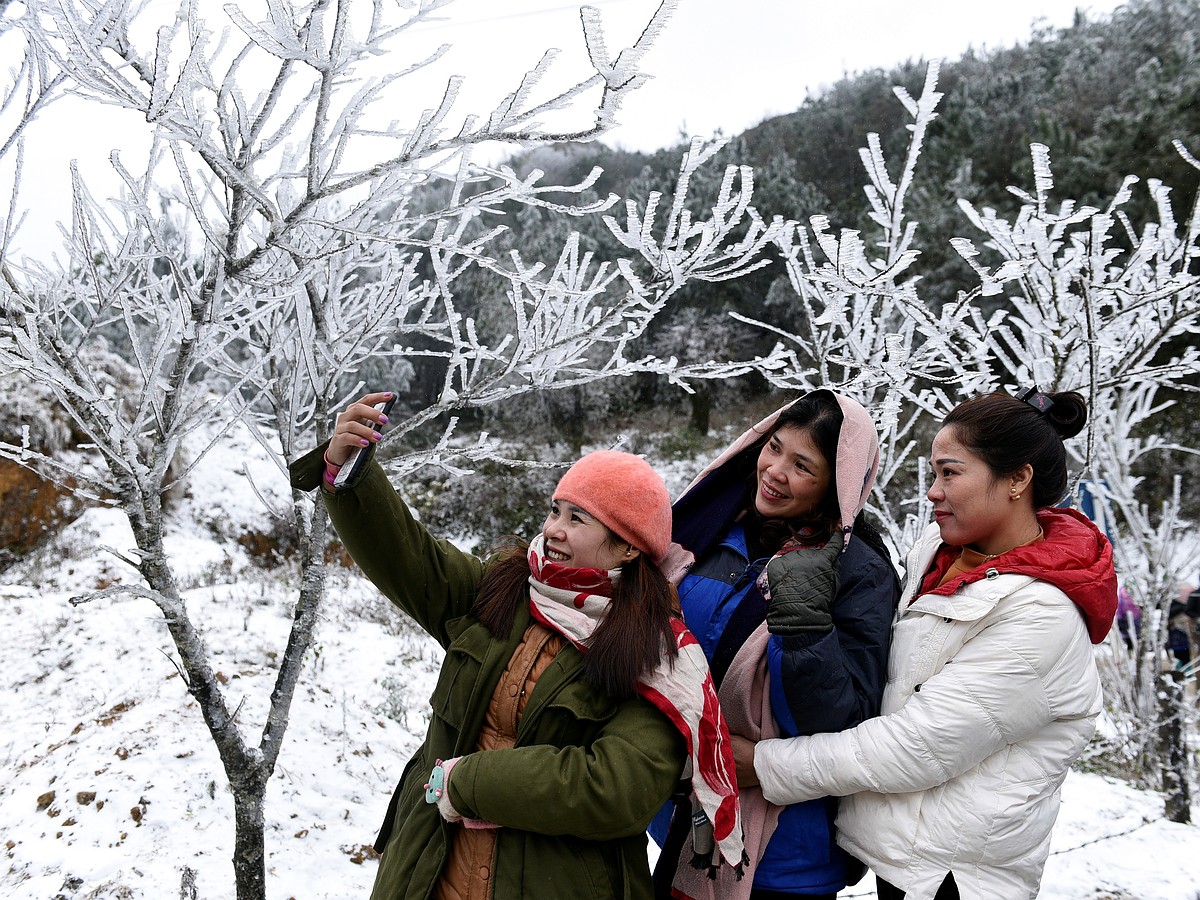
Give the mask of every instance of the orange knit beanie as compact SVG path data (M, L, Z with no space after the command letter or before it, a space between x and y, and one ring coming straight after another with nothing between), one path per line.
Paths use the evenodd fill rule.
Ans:
M661 477L641 458L626 452L611 450L600 450L586 454L570 468L560 481L553 495L554 499L572 503L593 516L618 536L646 554L658 565L665 557L671 541L672 513L669 493Z

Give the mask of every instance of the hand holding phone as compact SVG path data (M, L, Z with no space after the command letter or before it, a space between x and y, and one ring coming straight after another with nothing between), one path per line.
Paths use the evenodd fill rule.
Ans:
M334 481L334 488L342 488L359 474L369 458L368 447L356 447L351 451L350 455L340 469ZM390 412L396 400L396 395L394 391L389 398L374 405L375 410L380 412L385 416ZM382 425L378 422L372 422L371 426L375 432L381 431Z

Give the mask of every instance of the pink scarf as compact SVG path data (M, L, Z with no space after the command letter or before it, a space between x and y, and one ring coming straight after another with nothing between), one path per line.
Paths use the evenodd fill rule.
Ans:
M711 823L718 852L725 863L739 871L745 857L734 764L729 736L703 650L680 618L671 619L678 652L677 658L664 657L658 668L639 681L638 693L662 712L685 738L688 754L694 798ZM620 574L619 569L609 571L564 567L544 558L544 536L537 536L529 549L531 600L531 612L537 621L566 638L582 652L587 652L586 642L609 608L611 585Z
M721 706L733 731L755 742L780 736L771 709L766 653L769 635L764 621L741 647L728 669L719 691ZM728 869L722 868L715 879L709 879L689 864L694 852L692 837L691 833L682 847L672 886L672 897L682 900L747 900L753 888L753 875L739 879ZM740 788L739 798L744 829L745 852L752 867L757 867L774 832L782 808L768 802L757 785Z

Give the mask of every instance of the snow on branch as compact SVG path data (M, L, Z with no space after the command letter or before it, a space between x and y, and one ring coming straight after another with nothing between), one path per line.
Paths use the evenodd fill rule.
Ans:
M981 278L981 293L1003 297L1003 307L987 318L977 311L974 320L1000 382L1013 387L1035 383L1045 390L1079 389L1088 401L1089 417L1082 441L1066 442L1076 466L1071 488L1077 494L1085 483L1113 538L1118 570L1144 609L1166 611L1182 575L1179 561L1192 558L1183 552L1195 524L1184 517L1178 477L1173 495L1155 510L1144 501L1142 472L1169 452L1195 452L1161 436L1155 424L1174 402L1171 392L1195 392L1200 360L1194 337L1200 330L1200 279L1194 264L1200 225L1200 207L1194 204L1185 222L1178 222L1167 186L1152 178L1145 181L1155 218L1136 232L1123 210L1141 179L1128 175L1103 210L1078 205L1068 198L1052 211L1053 175L1048 147L1032 145L1034 192L1012 189L1025 203L1011 221L959 201L970 222L987 238L983 251L964 239L954 245ZM1106 695L1125 699L1127 705L1113 704L1118 730L1154 714L1153 697L1137 691L1128 678L1153 686L1158 664L1156 654L1144 652L1124 676L1117 668L1105 668ZM1153 752L1144 738L1130 737L1127 752ZM994 270L974 261L986 252L1001 262ZM1162 632L1148 629L1143 639L1161 646Z
M693 175L722 148L724 141L707 143L696 137L681 162L675 192L661 224L659 220L660 192L650 192L642 210L633 199L626 200L624 225L614 216L606 216L603 221L622 245L638 254L654 274L654 284L661 286L663 301L686 280L717 281L740 277L767 264L764 252L788 225L781 219L766 223L751 204L753 193L753 171L747 166L730 166L726 168L715 202L709 207L707 219L695 220L687 205Z

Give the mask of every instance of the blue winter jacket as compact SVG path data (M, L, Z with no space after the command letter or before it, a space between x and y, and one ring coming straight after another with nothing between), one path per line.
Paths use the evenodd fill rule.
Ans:
M891 623L899 594L899 583L892 566L861 540L851 540L839 561L839 589L833 605L834 630L826 635L770 636L767 650L773 712L782 735L791 736L843 730L878 714L885 681ZM743 641L765 618L766 604L755 584L768 558L749 560L742 526L735 524L720 542L699 559L678 587L685 621L703 647L718 684ZM847 872L843 854L836 846L833 822L836 811L835 798L825 798L785 807L757 870L752 872L754 888L794 894L834 893L847 885ZM656 818L649 831L660 845L664 842L672 811L666 806Z

